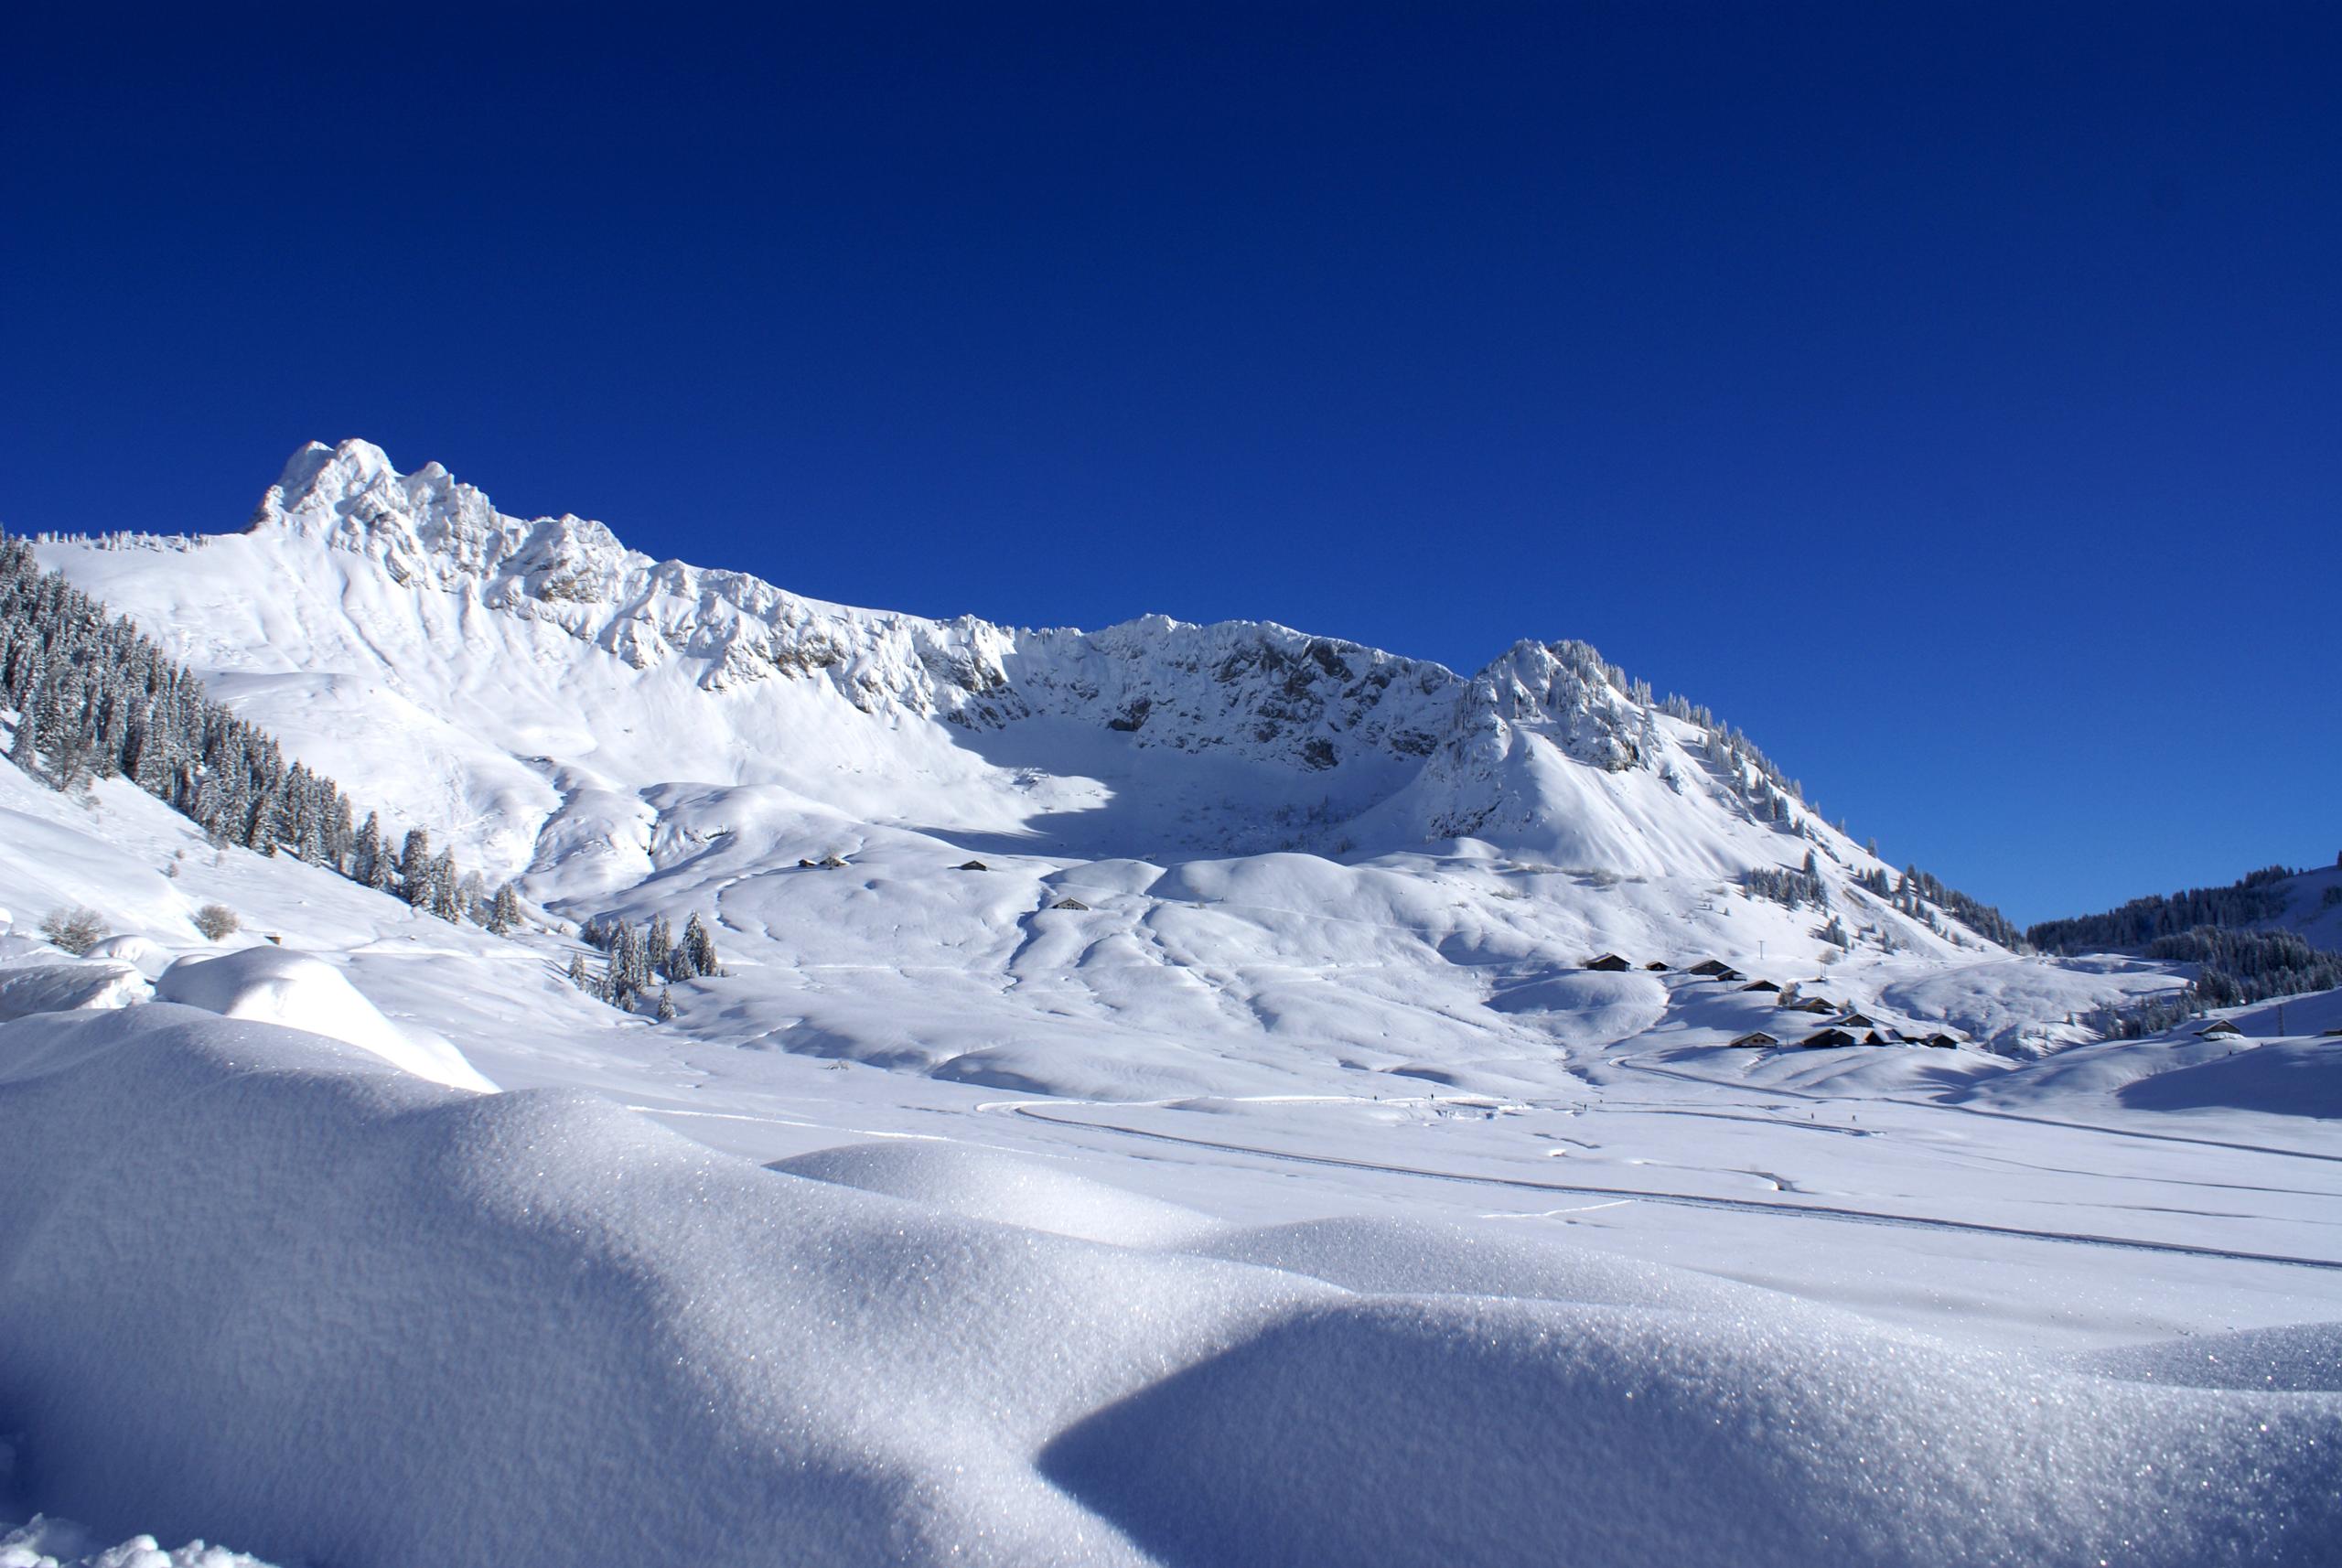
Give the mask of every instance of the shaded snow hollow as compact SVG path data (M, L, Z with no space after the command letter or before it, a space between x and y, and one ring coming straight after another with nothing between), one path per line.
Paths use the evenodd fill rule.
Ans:
M1132 1204L993 1154L830 1155L794 1176L694 1144L613 1103L572 1091L460 1094L303 1033L163 1004L113 1013L40 1016L0 1027L0 1425L23 1433L24 1474L43 1505L105 1529L227 1540L263 1555L359 1567L430 1563L629 1563L1343 1564L2327 1563L2342 1552L2342 1397L2150 1384L1887 1333L1764 1290L1417 1223L1197 1231L1166 1204ZM1086 1240L977 1215L1042 1219L1050 1204L1073 1208ZM949 1196L956 1213L848 1184Z

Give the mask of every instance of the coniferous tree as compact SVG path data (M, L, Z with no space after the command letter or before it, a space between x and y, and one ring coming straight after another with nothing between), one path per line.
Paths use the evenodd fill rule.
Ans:
M431 860L428 874L429 884L427 900L422 907L439 918L453 923L460 921L463 912L458 894L457 878L451 852L442 851Z
M358 831L350 857L349 873L352 879L369 887L381 888L388 886L389 881L384 845L378 814L370 811L363 825Z
M711 935L700 916L694 913L688 920L680 946L686 952L694 977L721 978L725 972L718 959Z
M399 858L399 886L401 894L411 907L427 909L431 901L435 863L428 832L419 827L410 829L404 838Z
M11 746L10 757L16 766L37 778L41 777L38 753L41 739L37 695L19 699L20 712Z
M513 884L507 882L499 886L490 905L486 924L491 933L500 936L509 935L520 926L522 917L518 895Z

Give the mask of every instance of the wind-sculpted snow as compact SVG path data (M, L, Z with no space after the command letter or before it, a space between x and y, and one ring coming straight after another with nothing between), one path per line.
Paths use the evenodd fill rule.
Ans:
M2342 1552L2342 1502L2332 1483L2342 1396L2156 1385L1894 1334L1774 1293L1562 1248L1421 1225L1313 1223L1202 1236L1124 1223L1163 1214L1011 1160L843 1150L804 1164L839 1179L976 1190L968 1207L1020 1208L1052 1190L1122 1237L1110 1247L778 1171L693 1144L610 1102L564 1090L465 1096L312 1035L164 1005L0 1027L0 1128L12 1175L0 1187L0 1410L39 1504L102 1530L231 1541L274 1559L345 1564L798 1563L1520 1564L2325 1563Z
M0 964L0 1022L46 1012L116 1008L145 1000L152 987L134 966L125 961L102 960L40 962L20 961Z

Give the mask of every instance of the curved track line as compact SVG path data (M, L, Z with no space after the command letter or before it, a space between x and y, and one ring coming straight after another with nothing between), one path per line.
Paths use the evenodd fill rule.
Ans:
M1001 1109L1062 1127L1089 1130L1285 1162L1458 1183L1631 1200L1718 1210L1811 1218L1845 1222L2141 1251L2235 1262L2251 1262L2342 1273L2342 1261L2239 1251L2185 1243L2106 1236L2079 1232L2039 1231L1982 1222L1895 1215L1833 1207L1708 1197L1435 1171L1328 1155L1291 1153L1047 1114L1046 1101L1015 1103L992 1102Z

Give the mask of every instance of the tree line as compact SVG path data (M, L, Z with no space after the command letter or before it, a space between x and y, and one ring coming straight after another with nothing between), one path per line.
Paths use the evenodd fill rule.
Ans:
M2058 953L2140 948L2159 939L2184 935L2198 929L2250 926L2283 916L2288 895L2277 886L2301 873L2279 864L2251 872L2229 886L2186 889L2170 895L2140 897L2105 913L2045 921L2031 928L2027 935L2036 947Z
M2237 929L2206 926L2183 933L2159 937L2147 944L2145 955L2154 960L2199 964L2199 972L2191 988L2197 1000L2206 1007L2233 1006L2309 992L2342 987L2342 954L2316 949L2296 932Z

